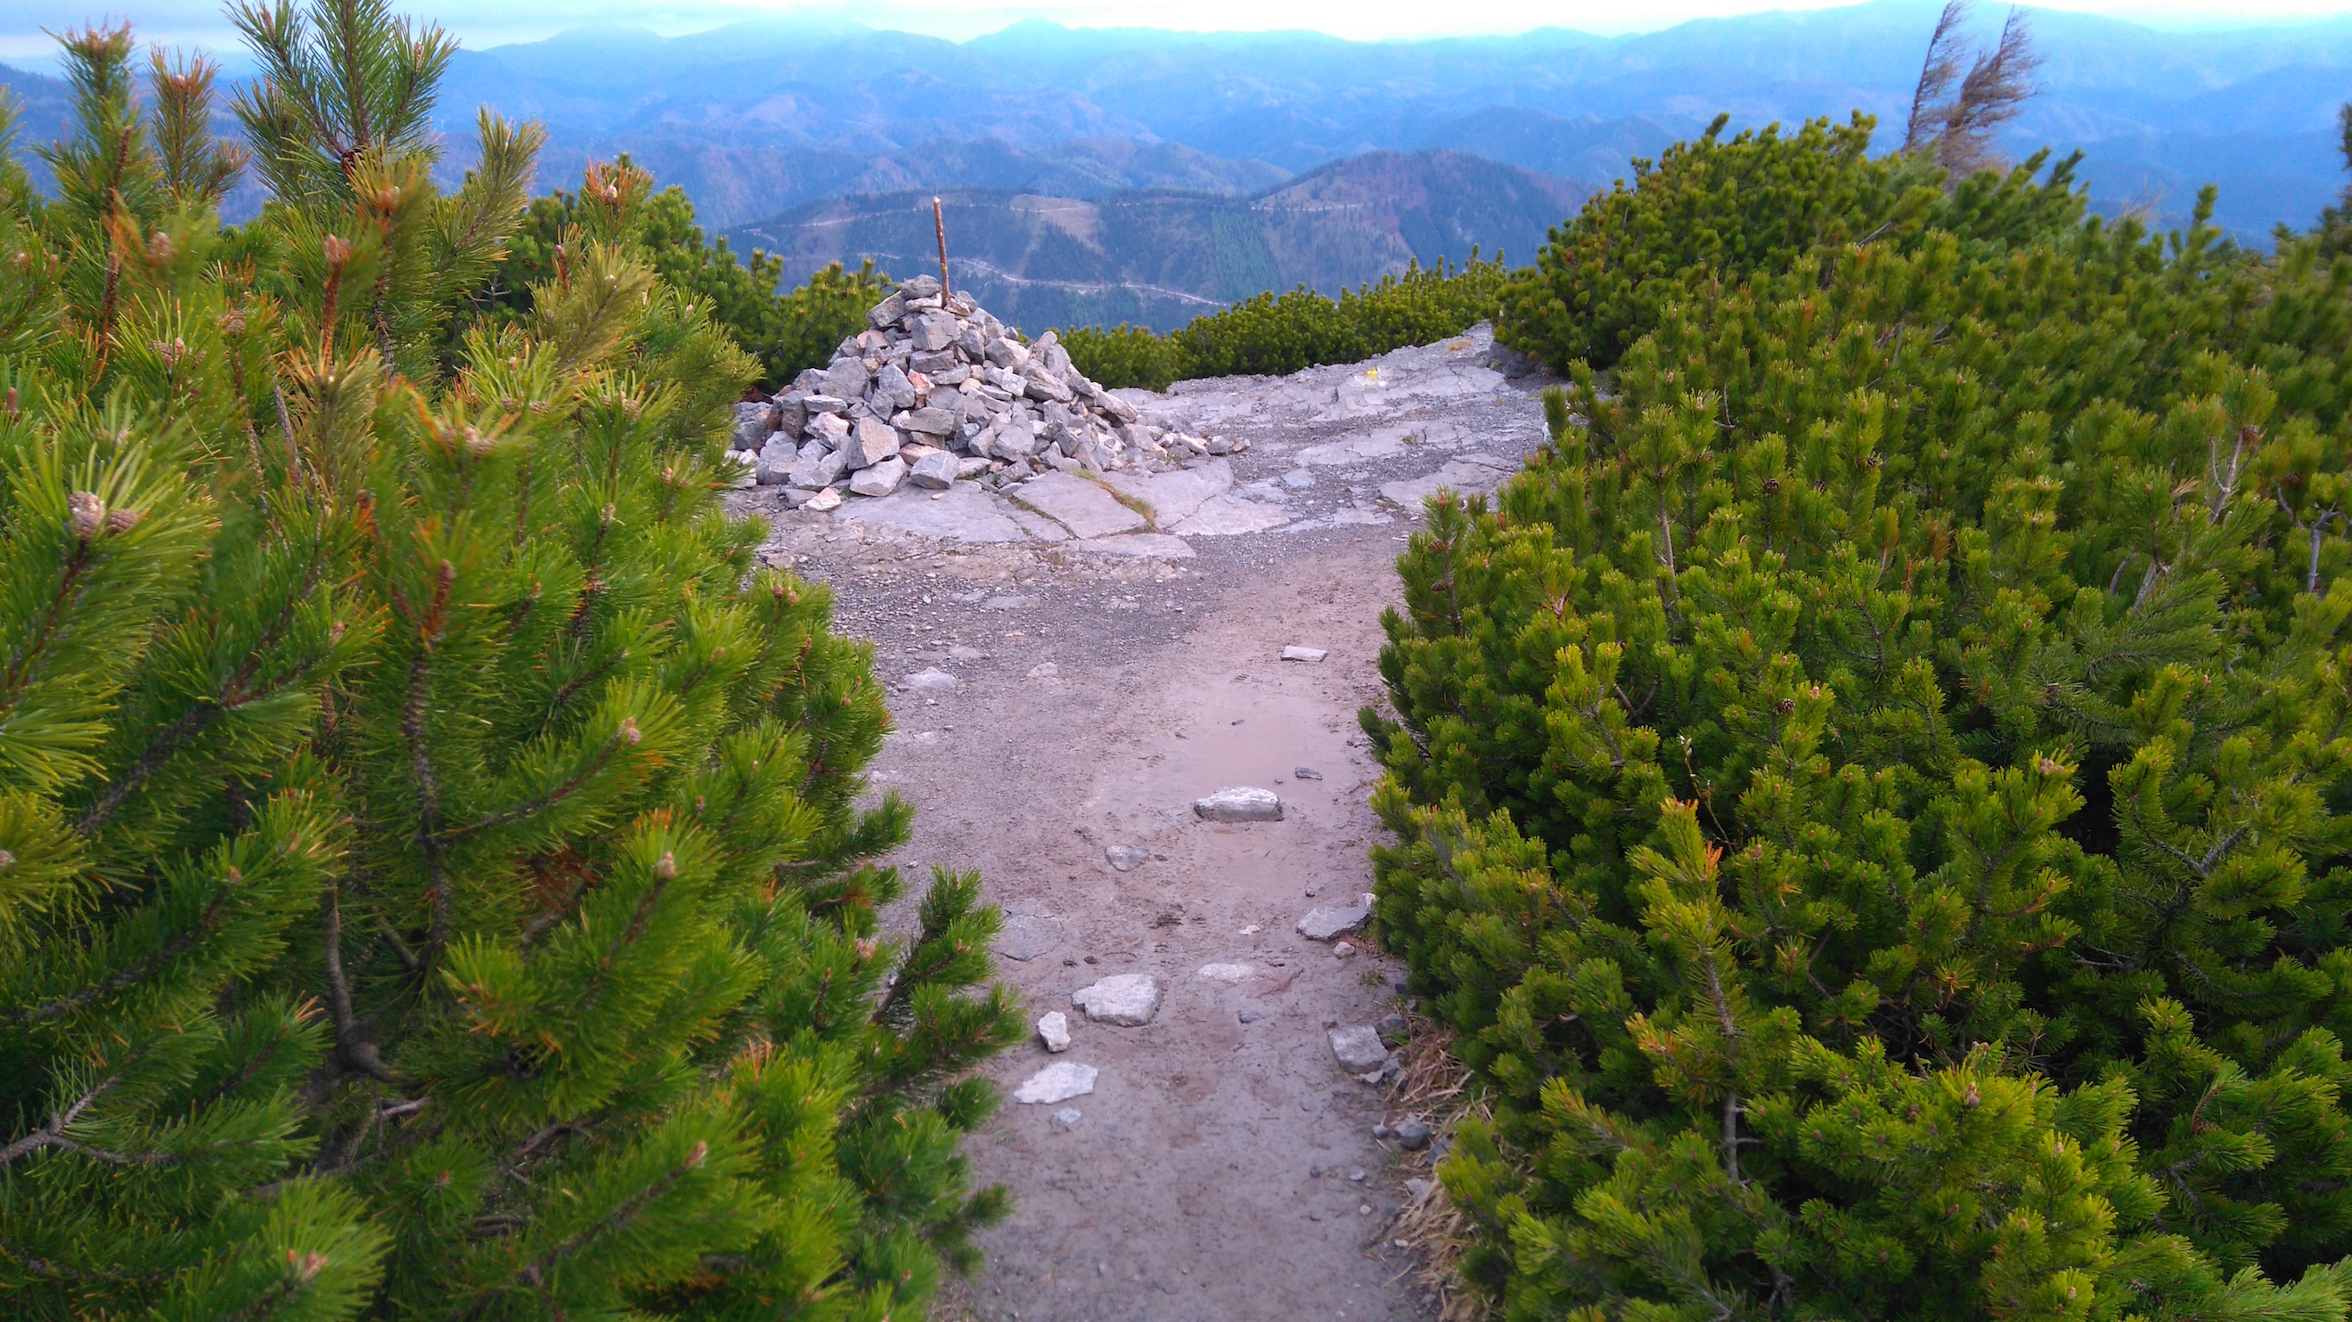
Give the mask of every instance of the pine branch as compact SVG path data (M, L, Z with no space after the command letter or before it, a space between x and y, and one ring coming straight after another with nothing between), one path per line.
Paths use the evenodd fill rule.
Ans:
M30 1274L48 1279L70 1281L83 1286L129 1284L151 1288L169 1280L171 1273L164 1271L130 1272L113 1268L87 1269L39 1256L4 1240L0 1240L0 1253L19 1263Z
M697 1141L681 1164L670 1168L598 1221L592 1223L550 1248L514 1273L515 1278L530 1286L554 1316L563 1316L546 1284L547 1273L562 1262L580 1253L592 1244L627 1227L648 1207L705 1162L708 1152L708 1143ZM463 1316L465 1307L451 1313L451 1317Z
M112 1165L166 1167L178 1164L180 1159L174 1154L159 1152L126 1154L92 1147L66 1137L63 1131L77 1122L85 1111L118 1085L123 1076L119 1070L96 1083L62 1111L53 1111L48 1121L39 1129L0 1149L0 1168L12 1164L18 1157L51 1148L72 1152ZM148 1053L141 1051L133 1059Z
M410 669L407 699L402 709L401 730L409 745L411 778L419 797L417 843L425 854L430 878L432 913L423 962L436 961L447 940L451 921L453 897L444 854L439 785L427 740L426 719L430 706L433 649L441 637L456 570L448 560L439 562L433 600L419 626L419 649Z
M15 1023L37 1023L55 1020L80 1009L104 995L134 987L192 947L202 934L217 923L232 893L243 881L240 871L230 866L196 921L172 935L149 956L75 992L14 1013L10 1018Z
M339 890L330 885L325 910L322 959L330 990L330 1010L335 1024L338 1053L346 1065L387 1084L394 1082L391 1070L382 1062L376 1044L366 1039L359 1029L353 1011L351 995L342 957L342 927Z

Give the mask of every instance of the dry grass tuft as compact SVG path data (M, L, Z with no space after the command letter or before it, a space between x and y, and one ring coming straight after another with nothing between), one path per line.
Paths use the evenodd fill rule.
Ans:
M982 1316L971 1301L975 1283L968 1279L956 1277L951 1274L943 1283L926 1310L924 1322L982 1322Z
M1400 1244L1413 1260L1392 1282L1409 1282L1409 1288L1435 1300L1441 1322L1483 1322L1494 1313L1489 1299L1463 1282L1457 1267L1474 1236L1471 1221L1450 1199L1435 1175L1437 1153L1448 1144L1463 1117L1491 1118L1491 1109L1473 1089L1469 1071L1451 1054L1452 1031L1420 1014L1407 1014L1411 1034L1399 1057L1400 1077L1388 1120L1393 1125L1409 1115L1419 1116L1437 1135L1430 1146L1419 1152L1398 1153L1399 1178L1421 1180L1421 1193L1409 1196L1382 1231L1384 1241Z

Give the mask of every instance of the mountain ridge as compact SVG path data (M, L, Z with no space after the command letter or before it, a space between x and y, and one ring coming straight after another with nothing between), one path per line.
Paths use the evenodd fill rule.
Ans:
M1035 332L1050 326L1128 322L1165 330L1258 292L1306 285L1330 294L1420 265L1494 256L1505 247L1529 259L1548 228L1583 203L1584 186L1457 152L1377 153L1336 162L1252 196L1160 189L1123 190L1089 200L981 189L941 191L955 282L1007 321ZM762 249L781 259L788 286L834 260L853 266L866 259L899 276L932 270L936 261L930 191L824 198L724 232L737 250Z

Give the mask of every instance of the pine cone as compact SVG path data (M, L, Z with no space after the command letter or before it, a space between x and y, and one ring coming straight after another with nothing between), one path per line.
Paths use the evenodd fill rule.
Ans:
M95 494L84 490L69 494L67 528L79 540L87 542L98 536L104 527L105 511L103 501Z

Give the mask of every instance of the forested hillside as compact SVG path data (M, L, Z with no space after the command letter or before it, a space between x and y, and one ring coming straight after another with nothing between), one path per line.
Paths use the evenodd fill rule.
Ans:
M1404 271L1412 263L1463 262L1474 252L1531 255L1550 227L1580 204L1586 190L1567 181L1453 152L1373 154L1333 164L1253 198L1154 190L1078 199L971 189L942 195L956 282L1010 323L1038 332L1051 326L1132 323L1166 331L1259 292L1307 285L1330 293ZM780 258L787 287L834 262L912 273L937 267L930 192L828 199L726 233L736 251L763 249Z

